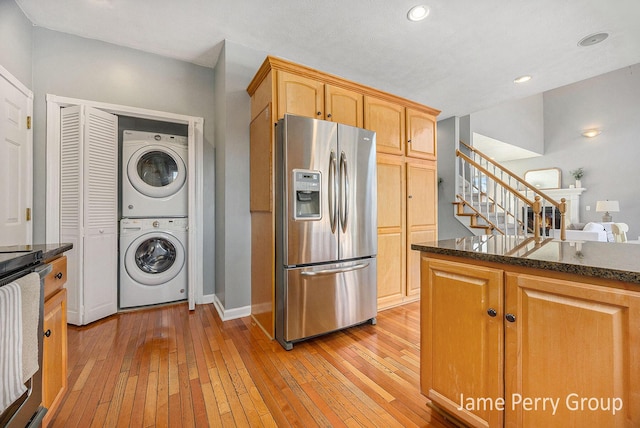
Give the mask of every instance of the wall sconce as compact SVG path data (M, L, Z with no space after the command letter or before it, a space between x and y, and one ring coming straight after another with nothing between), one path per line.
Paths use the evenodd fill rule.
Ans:
M612 217L609 212L619 212L619 201L612 201L606 200L604 201L597 201L596 206L596 212L603 212L605 213L602 218L602 222L612 222Z
M589 129L582 132L582 136L583 136L587 138L591 138L596 137L596 136L601 134L602 131L598 129Z

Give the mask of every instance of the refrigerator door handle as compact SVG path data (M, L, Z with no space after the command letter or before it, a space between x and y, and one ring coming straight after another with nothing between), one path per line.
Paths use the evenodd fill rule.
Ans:
M343 233L347 233L346 232L348 222L349 212L349 182L348 175L347 160L346 155L342 151L340 159L340 181L341 185L340 206L340 221Z
M368 262L360 263L352 266L341 268L327 269L316 271L304 271L299 274L305 276L331 275L332 274L343 273L363 269L369 266Z
M337 202L336 175L337 171L336 162L336 155L332 150L330 156L328 183L328 196L330 224L332 233L336 233L335 232L337 225L337 212L336 208Z

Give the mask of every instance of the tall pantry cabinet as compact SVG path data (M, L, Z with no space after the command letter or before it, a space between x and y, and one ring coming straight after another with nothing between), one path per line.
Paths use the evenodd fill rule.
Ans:
M364 128L376 131L378 172L378 308L386 308L420 299L420 254L410 249L411 243L423 242L437 239L437 192L436 117L438 112L431 109L408 106L373 96L364 96Z
M273 171L275 147L275 123L287 113L326 120L377 131L378 170L378 308L383 309L419 298L419 255L415 258L409 249L411 242L425 241L436 238L437 222L435 127L438 110L307 67L269 56L265 60L247 89L251 97L250 156L250 203L252 230L252 288L251 305L252 317L270 337L274 337L275 285L275 255L274 180Z

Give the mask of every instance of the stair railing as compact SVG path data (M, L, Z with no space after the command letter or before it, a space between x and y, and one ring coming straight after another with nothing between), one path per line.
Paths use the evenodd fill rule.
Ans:
M517 235L533 233L535 239L540 239L541 229L548 230L559 226L561 239L566 240L565 214L566 210L566 201L563 197L560 202L556 201L483 153L461 141L460 145L468 154L456 149L456 155L459 160L458 169L458 192L456 197L477 213L493 213L493 215L482 215L483 219L496 231L504 235Z

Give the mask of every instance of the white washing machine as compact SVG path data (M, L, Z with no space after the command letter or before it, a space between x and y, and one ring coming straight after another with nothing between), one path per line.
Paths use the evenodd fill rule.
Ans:
M157 218L153 219L122 219L120 223L120 308L124 308L157 304L187 299L187 238L188 222L187 218Z
M188 216L187 157L187 137L139 131L125 130L123 134L122 163L122 218L133 218L184 217Z

